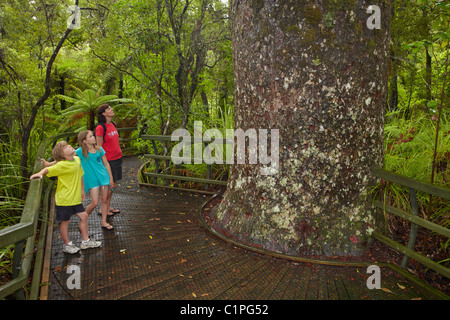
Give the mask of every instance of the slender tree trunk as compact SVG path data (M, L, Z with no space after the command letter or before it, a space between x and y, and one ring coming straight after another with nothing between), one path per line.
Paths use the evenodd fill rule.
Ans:
M392 43L390 55L391 55L391 74L390 89L388 107L388 111L393 111L397 110L398 102L398 77L399 61L396 55L399 50L401 41L399 37L395 38L391 35L391 43ZM394 3L392 3L391 12L391 19L393 20L396 14L395 9Z
M369 0L349 1L232 0L231 5L235 90L235 129L279 129L279 169L275 175L261 175L262 164L234 164L223 200L215 209L212 227L242 241L274 251L294 255L316 254L335 255L359 255L365 250L370 233L375 228L371 205L366 197L368 190L377 181L371 174L372 167L381 165L383 156L384 109L387 97L387 76L389 49L389 1L377 2L381 10L381 29L370 29L365 25L369 16L367 9L374 2Z
M398 104L398 62L394 60L396 59L392 57L392 76L390 84L390 90L388 108L389 111L393 111L397 110ZM395 54L394 52L393 50L393 54Z
M201 97L203 105L205 112L209 118L209 104L208 97L204 90L205 89L202 89L200 95L201 93Z
M432 98L431 86L432 80L432 59L430 54L429 53L429 48L427 47L425 48L426 58L426 79L425 77L426 85L426 100L427 102L431 100Z
M21 139L22 150L21 163L20 161L21 171L22 177L28 177L29 175L27 166L28 162L28 146L30 137L35 121L38 112L50 95L51 92L50 83L52 68L54 62L57 56L65 41L69 35L73 28L67 28L61 38L54 50L48 62L46 67L46 71L44 89L44 93L32 107L30 117L26 125L22 126L22 141ZM76 0L75 5L78 5L78 0Z
M65 95L65 79L64 75L60 75L59 78L59 88L58 93L61 95ZM65 110L66 108L66 102L64 99L60 99L60 102L61 110Z
M123 75L124 74L120 73L119 78L119 83L118 94L118 98L122 99L123 97L124 84Z
M425 45L425 50L426 70L425 74L426 92L426 97L425 97L427 102L431 100L432 98L431 86L432 84L432 58L429 52L429 47ZM423 9L423 17L425 24L423 32L425 33L425 39L430 39L430 31L429 24L428 13L426 9Z

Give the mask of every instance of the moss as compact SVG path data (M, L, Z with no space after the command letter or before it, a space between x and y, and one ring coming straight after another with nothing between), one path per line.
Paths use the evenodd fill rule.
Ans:
M316 37L316 34L315 30L311 28L306 30L305 31L302 36L302 37L299 41L301 46L307 46L312 44Z
M305 18L307 22L313 25L318 25L322 20L322 14L320 10L320 8L315 7L311 5L306 8L305 9Z
M356 19L353 25L354 25L354 29L356 33L357 36L361 36L363 30L361 29L363 28L360 22Z
M325 0L324 5L324 7L328 9L329 12L336 12L342 10L352 10L356 8L357 4L357 0Z
M357 0L342 0L340 1L341 9L346 10L350 10L355 9L355 8L357 4Z
M300 35L301 33L301 29L296 25L292 25L294 26L290 26L285 29L288 32L293 33L297 35Z
M264 0L253 0L251 3L251 8L256 12L260 11L264 6Z
M336 33L335 35L334 29L330 28L324 28L321 32L320 36L322 39L326 39L327 41L326 45L330 47L334 47L334 43L336 38Z
M313 60L312 63L313 65L318 66L322 64L322 63L318 57L315 57L317 58Z
M263 19L261 23L261 28L258 34L258 40L263 41L265 37L272 33L272 29L268 20L267 19Z
M335 15L333 11L329 11L324 17L325 26L329 28L334 26L334 23Z

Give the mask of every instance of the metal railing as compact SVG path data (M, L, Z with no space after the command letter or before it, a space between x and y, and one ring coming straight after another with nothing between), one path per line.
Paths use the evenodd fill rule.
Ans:
M388 213L395 215L411 222L411 226L408 244L405 246L378 232L373 232L373 237L396 250L404 255L403 259L401 263L401 268L405 269L410 258L450 279L450 269L414 251L418 226L422 227L450 238L450 230L444 227L419 217L418 214L418 205L416 192L419 191L448 200L450 200L450 190L442 188L437 186L412 179L381 169L373 169L373 174L377 177L403 186L408 188L410 197L411 213L399 209L389 205L379 200L374 200L374 206L383 210Z
M19 223L9 227L0 230L0 247L6 247L14 244L14 250L12 266L12 280L4 284L0 288L0 300L15 293L17 299L25 299L23 288L27 285L30 275L30 271L34 261L34 265L30 291L28 299L33 300L38 299L43 264L45 243L49 221L48 216L50 202L50 198L54 184L54 179L47 183L47 179L31 180L25 201L23 212ZM64 139L68 139L78 134L74 132L58 134L48 138L41 143L37 151L33 172L37 172L41 170L42 166L40 159L45 157L47 150L51 147L59 140ZM119 128L118 132L132 131L136 130L136 128ZM120 139L121 142L126 142L136 138L130 138L128 139ZM36 245L36 236L39 229L39 237ZM123 149L124 152L131 149Z

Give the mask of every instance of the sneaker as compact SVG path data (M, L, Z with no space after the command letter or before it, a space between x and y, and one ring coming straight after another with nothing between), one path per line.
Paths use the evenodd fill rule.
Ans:
M73 254L77 253L80 249L74 245L73 244L71 240L66 246L64 243L63 248L63 252L71 254Z
M85 249L94 248L101 246L102 242L100 241L95 241L90 239L86 241L82 241L80 247L81 249Z

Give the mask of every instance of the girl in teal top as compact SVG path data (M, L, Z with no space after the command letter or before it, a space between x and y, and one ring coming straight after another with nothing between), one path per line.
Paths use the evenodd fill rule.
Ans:
M99 201L99 194L101 198L101 205L100 209L102 217L102 228L112 231L113 227L105 220L107 219L109 206L108 199L109 188L115 188L115 183L112 176L110 165L106 158L104 149L97 146L95 137L92 131L86 130L78 134L78 142L80 146L75 152L81 160L81 164L84 172L83 178L84 182L85 192L90 191L92 202L85 208L89 216L98 205Z

